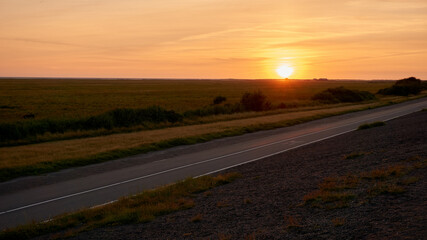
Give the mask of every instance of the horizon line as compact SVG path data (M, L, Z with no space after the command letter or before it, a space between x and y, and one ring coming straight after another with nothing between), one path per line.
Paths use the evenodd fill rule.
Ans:
M59 80L249 80L254 81L259 80L257 81L268 80L290 80L305 81L309 80L316 81L336 81L340 80L341 81L395 81L400 79L365 79L339 78L335 78L331 79L327 78L305 78L301 79L293 78L252 78L254 79L248 78L154 78L149 78L145 77L141 78L133 77L112 77L114 78L106 77L0 77L0 80L8 80L6 79L15 80L43 80L41 79L52 80L56 79Z

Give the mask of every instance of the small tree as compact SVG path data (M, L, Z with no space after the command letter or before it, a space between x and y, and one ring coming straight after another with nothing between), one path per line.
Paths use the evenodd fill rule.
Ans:
M268 110L271 106L271 102L267 101L267 97L259 90L258 91L251 93L248 92L244 93L242 97L240 102L244 108L245 110L252 111L257 111Z

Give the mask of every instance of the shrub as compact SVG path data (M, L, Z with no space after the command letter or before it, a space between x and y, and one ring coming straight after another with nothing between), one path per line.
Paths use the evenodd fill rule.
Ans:
M268 110L271 108L271 104L268 100L267 102L267 98L259 89L258 91L251 93L248 92L244 93L242 97L240 102L245 110L250 111L259 111Z
M420 93L422 90L427 89L426 84L421 81L421 80L414 77L410 77L397 81L391 88L379 89L378 94L386 95L390 95L407 96L412 94L414 95Z
M371 100L375 99L375 96L369 92L365 91L354 90L350 90L343 87L339 87L335 88L330 88L314 95L311 99L314 100L323 102L328 103L352 102L359 102L367 100Z
M215 105L221 104L223 102L227 100L226 97L220 96L218 96L214 98L213 103Z
M360 125L357 130L362 130L371 128L375 127L384 126L385 124L385 122L379 121L377 122L369 123Z
M154 123L167 122L174 123L180 121L182 121L183 117L182 115L170 110L166 110L157 106L151 106L151 107L139 109L131 109L123 108L117 109L98 115L86 118L78 119L62 119L54 120L50 119L34 120L30 120L22 122L10 123L4 123L0 124L0 141L3 142L11 140L16 140L23 139L50 132L51 133L62 133L66 131L105 129L112 129L116 127L130 127L143 124L145 122L150 122Z

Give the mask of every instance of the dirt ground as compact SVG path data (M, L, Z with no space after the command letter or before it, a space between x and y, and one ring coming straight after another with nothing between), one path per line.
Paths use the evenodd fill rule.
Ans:
M385 126L352 132L320 142L299 148L262 160L228 170L240 173L244 176L234 182L194 196L195 204L193 208L160 217L149 223L102 228L80 234L72 239L427 239L427 183L425 163L427 156L427 110L386 122ZM361 183L354 189L347 190L354 194L354 198L350 199L347 205L339 208L315 207L304 203L304 197L316 191L324 180L333 177L353 175L362 177L364 173L386 168L392 166L404 166L412 170L406 172L403 176L391 174L390 180L398 183L400 191L383 193L376 195L363 194L370 187L377 186L380 180L369 181L361 177Z

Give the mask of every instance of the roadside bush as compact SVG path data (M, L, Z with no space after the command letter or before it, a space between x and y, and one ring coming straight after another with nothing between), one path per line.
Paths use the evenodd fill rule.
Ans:
M411 77L400 80L398 80L391 88L380 89L377 94L388 95L407 96L412 94L415 95L421 92L422 90L427 89L427 84L422 82L421 80L414 77Z
M214 98L213 103L215 105L221 104L223 102L227 100L226 97L220 96L218 96Z
M242 97L240 102L244 109L248 111L260 111L267 110L271 109L271 104L268 100L267 102L267 98L259 89L258 91L251 93L248 92L244 93Z
M359 102L367 100L371 100L375 99L375 96L371 93L366 91L352 90L347 89L343 87L338 87L336 88L330 88L314 95L311 99L317 101L328 103L352 102Z
M174 123L182 120L183 116L173 111L164 109L157 106L151 106L151 107L140 109L129 109L125 108L117 109L98 115L82 119L64 119L54 120L50 119L34 120L12 123L4 123L0 124L0 142L23 139L46 133L63 133L67 131L106 129L112 129L116 127L130 127L143 124L145 122L155 123L166 122Z
M386 125L385 124L385 122L379 121L377 122L369 123L360 125L357 130L361 130L377 127Z

